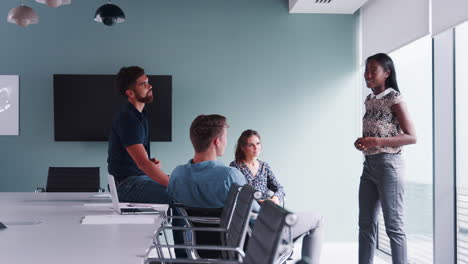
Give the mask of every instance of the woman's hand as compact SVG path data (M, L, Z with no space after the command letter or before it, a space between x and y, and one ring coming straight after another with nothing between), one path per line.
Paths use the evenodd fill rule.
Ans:
M269 200L273 202L278 205L280 204L279 199L277 196L272 196L272 197L267 200Z
M357 149L361 151L370 149L376 147L380 145L380 138L376 137L361 137L356 140L354 144Z
M265 199L268 200L269 200L273 202L278 205L279 205L279 198L276 196L272 196L271 198ZM266 200L264 199L260 199L262 200L258 200L258 203L262 204L262 203Z

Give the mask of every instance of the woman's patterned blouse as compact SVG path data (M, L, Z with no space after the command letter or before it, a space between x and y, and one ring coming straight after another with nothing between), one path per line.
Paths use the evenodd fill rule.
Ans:
M230 162L230 166L239 169L246 179L247 183L257 190L262 193L262 199L267 199L267 191L269 190L273 191L280 201L283 201L285 194L284 189L278 181L274 175L270 166L265 162L258 160L259 164L259 168L255 176L252 175L252 173L245 163L238 163L234 161Z
M366 97L365 104L366 111L363 120L363 137L381 137L379 138L391 137L403 134L399 122L395 113L391 111L391 106L404 102L400 94L400 93L391 88L387 88L385 91L377 95L371 93ZM362 152L366 155L372 155L380 153L398 153L401 151L401 147L378 146L364 151Z

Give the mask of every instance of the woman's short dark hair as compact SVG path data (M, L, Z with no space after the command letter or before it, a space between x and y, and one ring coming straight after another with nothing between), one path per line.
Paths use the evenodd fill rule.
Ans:
M140 77L145 74L144 69L141 68L137 66L131 66L127 67L122 67L119 71L117 75L115 83L118 90L122 96L126 96L126 91L131 88L131 86L135 84L136 80Z
M387 89L388 88L392 88L397 91L400 92L397 82L396 73L393 61L392 60L387 54L383 53L378 53L376 54L371 56L366 59L366 64L370 61L374 61L378 63L382 66L385 71L389 71L390 73L387 79L385 84Z
M223 134L223 129L228 126L226 121L226 117L221 115L213 114L211 115L200 115L194 119L191 125L190 130L190 137L192 144L194 148L197 153L206 151L209 147L212 141L215 137L219 137Z
M261 141L261 138L258 132L254 130L250 129L248 129L243 132L239 138L236 145L235 156L235 161L238 163L240 163L245 160L246 156L242 148L247 145L247 141L249 137L253 136L257 136Z

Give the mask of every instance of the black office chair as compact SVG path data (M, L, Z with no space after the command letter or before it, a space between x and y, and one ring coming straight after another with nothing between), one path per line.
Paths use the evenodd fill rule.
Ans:
M100 186L100 167L49 167L46 189L41 188L37 188L36 191L55 192L97 192L104 191Z
M231 221L235 205L236 204L238 195L241 189L240 185L233 183L231 185L223 208L197 208L185 206L179 203L175 203L174 205L179 215L168 215L161 224L161 227L171 225L176 226L199 227L215 227L227 229ZM196 243L187 232L181 231L175 231L178 232L182 232L184 237L184 243L195 245L197 243L206 244L221 244L221 237L217 234L210 232L207 236L199 235ZM160 231L159 229L155 232L154 241L155 244L162 244L158 234ZM192 258L201 257L194 251L188 252L188 249L186 254L192 254ZM168 244L167 235L166 230L162 230L163 238L165 239L165 243ZM179 219L178 225L174 225L173 219ZM215 253L214 257L219 257L219 253ZM205 254L204 257L208 257Z
M239 247L219 246L197 246L200 248L225 251L234 252L241 257L240 261L233 260L191 259L176 259L154 258L148 257L148 252L145 258L145 264L176 263L223 263L236 264L240 263L255 264L273 264L277 262L282 252L282 248L287 246L284 237L284 230L289 229L296 223L297 219L295 215L270 201L265 201L262 206L256 221L255 221L252 232L252 236L247 246L245 253ZM189 248L192 246L174 245L170 248ZM156 248L167 247L164 245L154 245L147 251L150 252L152 248Z
M188 227L215 227L227 229L231 222L233 213L238 199L238 195L242 188L237 184L232 184L229 191L223 208L197 208L185 206L176 202L175 206L182 216L184 216L187 221L186 223ZM193 237L186 237L186 241L194 245L221 245L225 239L223 234L220 235L209 231L195 231ZM195 252L198 254L195 258L220 258L219 252L215 251L206 251L200 250Z
M262 205L258 216L252 228L252 235L249 240L246 251L246 256L244 259L244 263L254 264L265 264L282 263L286 260L285 258L292 247L292 237L291 228L297 221L297 217L293 214L280 206L276 205L272 201L266 200Z
M251 211L252 204L255 198L259 198L262 194L248 185L244 185L239 193L234 206L234 209L231 214L227 213L221 219L221 227L199 227L195 226L191 223L185 227L173 226L164 226L160 228L155 236L156 241L155 248L160 257L164 254L159 249L164 247L171 248L183 248L187 250L187 255L193 259L204 259L208 258L225 259L237 259L237 255L227 254L220 254L218 250L212 250L203 248L204 245L215 245L219 247L225 246L243 248L244 243ZM181 230L185 231L186 245L164 245L160 243L158 234L166 230ZM213 244L201 244L205 242L198 239L204 236L214 236L218 240ZM198 218L188 216L188 219Z

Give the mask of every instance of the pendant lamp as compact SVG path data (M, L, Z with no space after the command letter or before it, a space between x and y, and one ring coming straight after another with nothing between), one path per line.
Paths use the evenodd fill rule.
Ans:
M98 22L102 22L104 24L108 26L112 26L116 23L120 23L125 21L125 15L121 8L109 2L109 3L105 4L98 8L95 14L94 20Z
M71 4L71 0L36 0L36 2L44 4L50 7L54 8L58 7L62 5L66 5Z
M21 5L15 8L11 9L9 13L8 14L7 21L10 23L14 23L22 27L26 27L30 24L36 24L39 22L39 18L35 11L30 7L26 6L22 3Z

